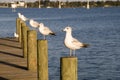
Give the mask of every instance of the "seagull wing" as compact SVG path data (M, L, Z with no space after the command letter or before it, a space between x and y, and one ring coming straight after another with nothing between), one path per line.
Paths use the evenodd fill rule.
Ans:
M83 47L83 43L82 43L76 39L74 37L72 40L73 45L81 47Z
M38 27L39 25L39 23L38 22L33 20L34 21L30 20L30 25L33 27Z
M29 19L27 18L23 15L21 15L21 17L23 21L27 21Z
M44 31L47 32L52 32L48 27L44 27Z
M33 24L37 26L40 24L36 21L34 21Z
M89 45L90 44L86 44L81 42L74 38L73 39L72 43L77 46L87 48Z
M44 27L44 31L49 34L54 35L55 35L55 33L47 27Z

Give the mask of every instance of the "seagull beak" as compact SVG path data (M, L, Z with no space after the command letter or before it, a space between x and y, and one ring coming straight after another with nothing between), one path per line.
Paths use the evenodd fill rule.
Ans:
M62 29L63 33L65 30L66 29Z

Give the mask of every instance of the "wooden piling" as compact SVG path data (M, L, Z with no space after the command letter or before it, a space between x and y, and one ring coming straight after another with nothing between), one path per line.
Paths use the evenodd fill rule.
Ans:
M21 48L23 48L23 37L22 37L24 34L24 29L25 25L22 21L21 23L21 37L20 35L21 41L20 39L21 43Z
M18 18L16 20L16 33L19 35L18 40L21 44L21 20L22 19Z
M28 47L27 45L28 49L27 47L28 51L27 49L28 53L28 59L27 60L28 70L35 71L37 70L37 34L35 30L29 30L28 32L28 36L27 40L28 44L27 42Z
M23 32L24 28L26 25L22 20L20 25L21 27L21 32L20 39L21 37L20 43L21 41L21 46L23 49L23 41L22 43L23 39L23 35L24 33Z
M22 21L20 18L19 22L19 26L18 24L19 31L18 32L19 38L18 39L21 44L21 39L22 41L21 37L22 39L21 35L21 31Z
M18 35L19 27L18 28L19 24L20 18L16 18L16 32Z
M48 47L47 40L39 40L37 41L38 47L37 45L38 57L38 80L48 80Z
M22 30L21 36L22 34L22 39L21 43L23 50L23 57L26 58L27 58L27 31L29 30L29 26L28 28L25 23L22 23L21 32Z
M62 57L60 60L61 70L60 77L61 79L59 80L77 80L77 58L75 57Z

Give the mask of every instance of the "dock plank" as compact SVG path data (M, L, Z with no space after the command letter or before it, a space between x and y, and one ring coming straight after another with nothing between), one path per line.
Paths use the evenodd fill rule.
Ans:
M16 38L0 38L0 80L37 80L37 71L33 72L27 70L27 59L23 58L23 54L22 52L21 45L17 40Z

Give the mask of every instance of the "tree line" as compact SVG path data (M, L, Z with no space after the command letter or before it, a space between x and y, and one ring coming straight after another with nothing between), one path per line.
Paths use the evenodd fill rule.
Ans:
M52 1L47 0L45 1L40 1L40 3L38 1L32 2L26 2L25 5L27 5L28 8L38 8L39 4L40 4L41 8L46 8L47 7L52 8L50 7L54 8L58 8L60 4L61 8L73 8L82 7L86 7L87 3L88 2L75 1L71 2L67 1L66 2ZM100 1L94 2L96 1L90 1L89 3L90 7L107 7L116 6L120 6L120 1L118 0L116 1ZM11 7L11 3L0 3L0 6L4 5L4 6L8 5L6 6Z
M52 1L41 1L40 3L41 7L46 8L47 7L51 7L55 8L59 7L60 4L62 8L73 8L82 7L86 7L87 3L88 2L82 2L78 1L77 3L77 1L73 2L67 2L69 1L65 2L61 2L57 1L56 2ZM103 1L99 1L95 2L96 1L90 1L89 3L90 7L107 7L116 6L120 6L120 1L119 0L117 1L105 1L105 2ZM35 7L35 8L39 6L39 2L37 1L33 3L27 3L27 6L30 7Z

